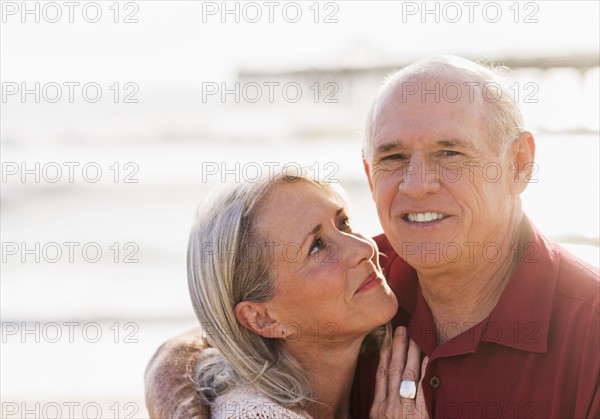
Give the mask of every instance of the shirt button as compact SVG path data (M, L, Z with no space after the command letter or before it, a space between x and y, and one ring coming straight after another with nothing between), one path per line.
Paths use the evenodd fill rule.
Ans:
M429 381L430 386L435 389L439 387L441 383L440 379L436 376L432 376L430 380Z

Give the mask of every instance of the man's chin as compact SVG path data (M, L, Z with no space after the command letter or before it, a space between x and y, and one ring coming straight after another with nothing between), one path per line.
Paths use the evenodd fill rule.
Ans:
M445 265L449 263L456 263L460 262L464 255L464 251L459 243L450 240L430 241L432 240L425 241L422 239L413 241L407 240L406 239L401 242L399 247L395 247L397 253L410 265L414 268L427 266L432 267Z

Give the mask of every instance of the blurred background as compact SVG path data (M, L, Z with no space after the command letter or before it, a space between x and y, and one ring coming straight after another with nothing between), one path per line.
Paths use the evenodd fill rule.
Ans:
M271 168L304 166L347 189L353 204L353 226L371 236L381 232L360 162L361 131L365 114L385 74L431 54L451 54L511 66L511 88L537 141L537 171L523 198L526 212L543 232L586 261L599 266L599 3L590 1L448 2L337 1L267 2L124 1L72 2L3 2L0 34L1 124L1 307L0 386L3 417L147 417L143 399L143 369L160 342L197 324L187 293L185 258L188 234L198 202L214 187L270 173Z

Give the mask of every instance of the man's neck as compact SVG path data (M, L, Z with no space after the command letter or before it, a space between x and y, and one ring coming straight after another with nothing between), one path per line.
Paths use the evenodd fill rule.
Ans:
M312 398L318 402L309 402L305 409L312 417L327 418L350 418L350 393L363 337L350 341L338 342L334 345L311 342L291 342L286 345L286 349L302 366L307 374L312 386L313 393Z
M483 257L476 258L470 263L453 264L452 271L441 269L419 271L418 276L423 295L432 313L436 327L438 344L442 344L472 327L487 318L496 305L511 277L520 259L520 227L522 218L522 214L509 222L501 239L495 242L500 248L500 258L492 261Z

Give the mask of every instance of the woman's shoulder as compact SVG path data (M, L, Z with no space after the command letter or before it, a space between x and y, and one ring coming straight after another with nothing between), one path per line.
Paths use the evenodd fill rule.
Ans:
M243 386L231 390L217 397L211 410L211 419L218 419L240 418L249 419L277 419L281 418L292 419L306 419L311 417L302 411L297 412L286 408L276 403L254 388L247 386Z

